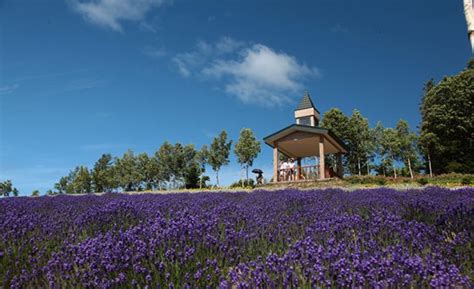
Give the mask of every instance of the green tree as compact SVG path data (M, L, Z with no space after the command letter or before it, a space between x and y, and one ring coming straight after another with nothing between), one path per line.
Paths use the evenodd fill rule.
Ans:
M374 150L372 138L368 122L368 120L362 116L358 110L354 110L350 119L349 120L348 131L347 136L350 150L348 157L349 163L349 167L353 173L356 173L360 176L362 173L362 168L363 164L368 166L368 162L372 155Z
M437 174L450 172L469 173L474 173L474 69L474 65L469 64L467 68L455 76L445 77L442 81L435 85L432 83L425 85L425 89L420 109L422 118L420 136L424 154L429 156L432 166L432 171Z
M95 164L93 169L91 173L93 186L95 192L107 192L115 187L115 182L113 168L113 157L109 154L103 154Z
M320 125L324 128L328 129L338 137L341 141L347 145L349 145L349 119L339 108L333 108L328 111L324 113L323 118ZM333 168L338 164L334 155L329 155L327 161L328 165ZM347 155L343 155L343 167L347 169L349 165Z
M18 196L18 191L17 189L13 187L11 180L7 180L0 183L0 196L9 197L11 192L14 196Z
M234 152L236 155L239 163L245 168L246 172L246 180L248 184L248 169L252 166L255 159L261 151L260 142L256 138L252 130L248 128L245 128L240 131L240 135L238 141L234 147Z
M152 190L157 187L159 180L160 173L159 170L158 162L155 156L150 158L147 153L142 153L137 156L138 166L139 173L142 178L141 181L144 185L147 190Z
M418 159L417 146L416 141L417 143L417 138L416 134L410 131L408 123L404 120L400 120L397 124L396 128L399 145L399 154L398 159L404 162L405 166L408 170L411 178L414 179L413 168L413 162Z
M125 191L135 191L139 189L140 184L142 177L139 172L137 159L134 154L133 151L129 149L121 158L116 158L115 163L114 170L114 174L117 179L118 185Z
M427 167L430 177L433 177L433 172L431 158L431 154L434 152L440 150L437 146L441 143L437 137L434 133L429 132L421 135L420 136L418 141L418 145L420 150L424 157L427 163Z
M174 150L174 146L169 143L165 141L160 147L158 151L155 154L155 158L157 163L159 175L158 179L159 181L159 187L162 188L163 184L165 185L171 181L172 175L172 167L174 162L173 158Z
M342 141L347 144L348 140L349 123L349 119L339 108L333 108L328 111L324 113L323 118L321 122L321 127L329 129Z
M216 174L216 178L217 186L219 186L219 172L222 166L229 164L229 157L232 141L227 141L227 133L224 129L218 136L214 138L210 148L209 155L209 163L212 168Z
M397 178L396 160L400 155L400 145L399 138L395 129L391 128L384 128L380 133L379 139L380 147L380 152L382 159L383 164L390 164L392 167L394 177Z
M87 194L92 192L92 178L90 173L87 167L83 166L80 166L75 169L74 173L74 177L72 181L72 185L73 187L74 193L79 194Z
M34 190L31 195L31 196L35 197L39 197L40 196L40 192L38 190Z
M189 189L194 188L198 188L200 185L200 171L201 173L200 165L197 158L198 157L198 153L195 149L194 145L190 144L183 147L183 166L182 170L183 174L182 175L185 188Z
M17 197L19 194L19 192L17 188L13 188L12 192L13 196Z
M200 179L199 184L199 188L201 189L203 188L203 184L205 184L204 177L205 168L209 158L209 151L207 145L203 145L199 151L197 153L196 157L196 161L199 167L199 175Z
M58 192L58 194L72 194L74 193L74 189L72 183L73 178L74 180L74 174L73 172L69 172L71 173L68 176L64 176L60 178L60 180L56 183L54 187Z

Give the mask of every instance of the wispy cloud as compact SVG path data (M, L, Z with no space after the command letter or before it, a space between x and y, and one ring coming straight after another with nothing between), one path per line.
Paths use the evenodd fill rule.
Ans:
M162 47L147 46L143 48L142 52L149 57L157 59L166 56L167 53L165 49Z
M337 24L333 26L330 29L331 32L336 33L340 33L344 34L349 32L348 28L344 26L341 24Z
M142 31L149 32L156 34L158 32L158 28L154 26L155 25L149 23L145 21L141 21L139 25L139 27Z
M205 75L207 79L221 81L227 93L236 97L244 103L249 104L256 104L264 106L271 106L280 105L291 101L290 95L295 94L304 89L304 80L320 76L319 70L298 61L295 57L285 53L276 51L269 47L261 44L255 44L251 45L226 37L213 44L201 41L197 45L194 51L178 54L173 60L178 67L179 72L185 77L193 75Z
M104 85L105 81L95 78L91 78L85 77L87 78L79 78L70 80L65 86L63 90L62 91L64 92L79 91L91 89Z
M224 56L226 54L231 54L235 52L240 48L244 46L244 43L233 39L229 37L223 37L215 43L211 43L201 40L198 41L193 51L178 54L173 58L173 62L178 66L178 70L183 77L188 77L195 73L199 73L201 68L218 57Z
M0 86L0 95L4 95L9 94L16 90L19 86L19 84L18 84L14 83L16 84Z
M93 24L103 27L111 29L115 31L124 31L121 22L126 21L140 21L144 19L146 15L151 9L159 7L171 1L163 0L91 0L87 1L71 0L73 8L85 18L88 21Z

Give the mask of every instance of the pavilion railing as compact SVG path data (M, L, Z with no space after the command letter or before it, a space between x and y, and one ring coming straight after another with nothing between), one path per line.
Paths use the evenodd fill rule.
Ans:
M319 166L317 165L309 165L307 166L301 166L299 170L297 166L296 165L294 169L279 169L278 172L278 180L279 182L290 181L313 180L315 180L319 178Z

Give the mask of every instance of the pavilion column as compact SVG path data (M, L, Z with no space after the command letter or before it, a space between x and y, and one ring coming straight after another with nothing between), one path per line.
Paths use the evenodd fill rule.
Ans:
M325 178L325 152L324 141L324 137L325 136L321 135L319 141L319 178L320 180L324 180Z
M337 175L341 178L343 178L343 168L342 159L342 155L341 153L337 153L336 158L337 158L336 162L337 160Z
M278 164L279 156L278 149L278 145L276 142L273 149L273 181L274 183L278 182Z
M297 158L297 171L296 180L300 180L301 178L301 158Z

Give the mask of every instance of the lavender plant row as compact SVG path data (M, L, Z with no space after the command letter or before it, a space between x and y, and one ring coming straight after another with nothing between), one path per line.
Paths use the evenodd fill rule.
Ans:
M361 190L350 192L335 189L303 191L289 189L280 191L259 191L251 193L207 193L162 195L154 194L129 195L121 194L109 194L101 196L66 196L31 198L10 198L0 200L0 287L7 288L270 288L355 288L434 287L473 288L473 276L474 188L451 190L433 187L420 190L398 191L387 189Z

